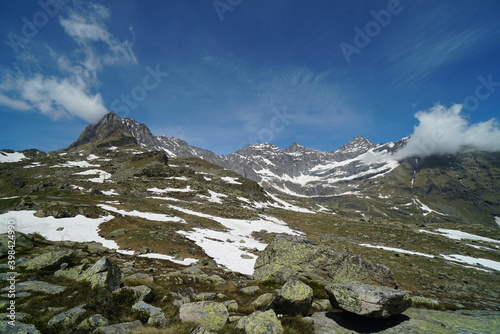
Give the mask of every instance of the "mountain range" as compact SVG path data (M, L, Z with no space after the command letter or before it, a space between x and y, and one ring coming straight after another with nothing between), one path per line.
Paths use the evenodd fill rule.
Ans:
M361 216L364 220L372 217L406 219L428 222L435 221L478 223L496 227L495 217L500 216L500 198L497 191L500 187L500 152L491 153L467 151L454 155L414 157L398 160L392 158L393 153L404 147L409 138L404 138L399 141L375 145L364 137L356 137L335 151L325 152L305 147L295 143L284 149L268 143L250 145L228 155L218 155L208 150L192 146L179 138L153 135L146 125L129 118L121 118L110 111L98 123L87 126L76 141L67 147L64 151L129 145L148 150L165 152L169 157L196 157L230 170L259 183L263 188L272 193L307 200L339 210L352 216Z

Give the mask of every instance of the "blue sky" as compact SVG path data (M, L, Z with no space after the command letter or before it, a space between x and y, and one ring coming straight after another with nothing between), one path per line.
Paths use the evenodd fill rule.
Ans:
M108 110L147 124L154 134L180 137L192 145L212 150L219 154L229 154L248 144L267 141L284 148L295 142L324 151L333 151L356 136L364 136L376 143L394 141L411 134L418 123L415 114L441 104L447 108L455 104L465 104L460 116L470 124L489 121L500 113L500 2L493 0L476 1L460 0L427 1L409 0L360 1L240 0L96 1L43 0L39 1L0 1L0 132L0 148L54 150L68 146L89 123L97 121ZM498 131L498 123L487 123Z

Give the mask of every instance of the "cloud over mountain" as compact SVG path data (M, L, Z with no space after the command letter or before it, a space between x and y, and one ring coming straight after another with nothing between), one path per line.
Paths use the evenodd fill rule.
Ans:
M435 154L441 155L448 154L455 154L462 150L471 150L493 152L500 151L500 128L498 122L493 118L485 122L470 124L461 112L464 107L460 104L456 104L448 108L442 105L437 105L426 111L420 111L414 115L419 120L419 124L414 127L414 131L407 143L404 147L393 154L393 158L402 159L414 156L424 157Z

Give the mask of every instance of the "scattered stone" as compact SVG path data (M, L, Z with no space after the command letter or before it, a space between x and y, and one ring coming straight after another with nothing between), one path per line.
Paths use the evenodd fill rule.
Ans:
M225 306L229 312L235 312L237 311L239 306L236 300L227 300L221 303Z
M311 306L311 308L317 311L326 311L330 309L331 309L331 304L329 300L327 299L315 299L317 300L313 300L313 302Z
M65 290L65 287L41 281L35 280L27 281L16 284L16 297L20 299L19 293L25 291L40 292L53 295L61 292ZM10 286L8 286L4 288L3 287L2 291L8 291Z
M65 328L68 328L74 324L79 316L86 312L86 311L83 307L83 305L81 305L59 314L53 317L49 320L47 325L48 327L61 326Z
M182 270L182 273L192 275L201 275L205 274L201 269L195 266L191 266Z
M208 276L209 282L215 285L221 285L226 283L226 280L225 280L220 276L216 274Z
M147 303L151 302L154 298L155 296L152 290L152 289L147 286L143 285L139 285L141 286L125 287L128 289L132 290L136 296L138 301L143 301Z
M70 250L56 250L58 251L47 252L27 261L22 264L27 270L55 270L59 269L62 263L72 263L75 253Z
M16 321L15 326L13 326L7 321L0 321L0 333L5 334L41 334L41 332L37 330L35 326L31 324L27 324Z
M244 329L246 334L280 334L284 332L282 325L278 318L273 310L269 310L265 312L257 311L249 315L250 316L243 317L237 322L236 328L240 329Z
M126 279L137 279L146 280L152 282L154 281L154 277L151 275L150 275L143 273L136 273L126 277Z
M100 286L105 288L110 291L114 291L119 289L121 284L121 273L119 267L107 257L102 257L91 267L82 273L81 279L85 280L91 283L92 287Z
M122 228L123 229L117 229L110 232L109 235L110 238L117 238L123 236L127 233L127 230Z
M96 314L89 317L82 321L77 327L77 329L83 329L85 330L94 329L99 327L108 326L110 321L100 314Z
M262 311L268 309L275 296L271 293L266 293L256 298L250 305L250 306Z
M32 316L28 314L23 312L17 312L16 310L15 317L15 322L28 320L28 319ZM0 321L2 321L7 320L7 321L11 320L9 316L11 314L7 313L0 313Z
M280 234L259 254L254 267L254 278L260 280L273 280L281 282L285 282L291 277L305 278L323 284L327 284L332 282L345 283L355 281L370 284L375 284L396 287L393 274L387 267L374 264L352 253L340 251L324 246L320 246L311 241L299 236L284 235Z
M306 316L312 303L313 297L313 289L296 278L292 278L282 287L277 295L272 302L270 308L274 310L278 314L288 315L293 316L301 314L302 316Z
M92 254L97 254L102 253L108 251L108 248L102 245L102 243L101 243L93 241L91 242L86 242L85 245L88 252Z
M408 291L403 291L381 286L351 283L349 284L330 284L324 288L329 296L330 300L333 307L342 309L356 314L374 318L385 318L400 314L410 307L412 302Z
M159 327L163 327L168 325L171 321L170 319L166 318L161 308L154 306L143 301L139 301L133 305L132 304L132 309L138 311L144 312L148 314L149 318L147 324L152 326Z
M129 322L112 325L111 326L101 327L97 329L92 333L96 334L128 334L133 332L134 331L143 327L142 323L138 320L130 322Z
M195 295L195 298L193 298L197 301L206 301L213 300L217 298L217 293L212 293L208 292L206 293L202 293Z
M247 295L251 295L256 293L256 292L260 291L260 287L258 286L247 286L249 287L245 287L239 290L241 291L241 292Z
M207 258L209 257L201 259L196 263L196 266L206 268L211 268L213 269L218 267L216 261L211 258Z
M183 304L180 308L179 312L180 318L183 322L194 322L212 331L216 331L222 329L227 322L229 314L227 308L223 304L209 301L204 301L200 302L196 302Z

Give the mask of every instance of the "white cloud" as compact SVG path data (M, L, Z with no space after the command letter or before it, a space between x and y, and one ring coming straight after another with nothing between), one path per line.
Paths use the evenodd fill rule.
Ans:
M74 2L72 7L68 10L67 17L60 18L59 22L65 34L72 38L77 47L61 56L47 45L45 49L47 54L28 53L29 57L17 57L20 64L15 68L24 68L24 71L6 71L0 82L0 104L14 110L35 110L54 119L76 116L90 122L97 122L107 111L102 96L96 91L99 87L98 73L103 69L104 65L119 64L136 64L137 60L130 42L126 41L122 42L109 31L104 21L110 17L109 9L101 5L84 2ZM54 73L46 74L42 73L37 65L43 57L56 60L56 65L52 67Z
M414 131L407 143L403 148L393 154L393 158L402 159L414 156L422 157L436 154L440 155L457 153L463 150L485 151L489 152L500 151L500 129L499 125L495 119L470 125L461 113L463 106L459 104L456 104L448 108L441 105L437 105L427 111L420 111L414 115L419 121L419 125L415 126Z

